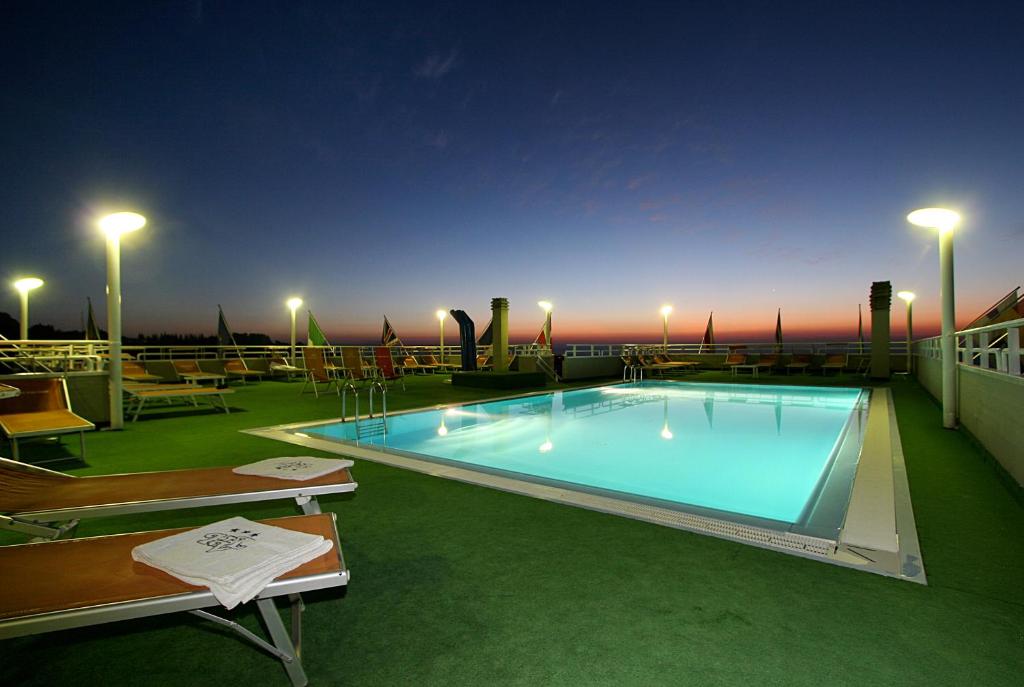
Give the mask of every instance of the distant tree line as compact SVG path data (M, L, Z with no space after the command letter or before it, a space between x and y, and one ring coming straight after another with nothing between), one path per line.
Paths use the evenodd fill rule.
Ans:
M131 345L172 346L178 345L187 346L217 345L219 339L214 335L188 334L175 334L163 332L158 334L139 334L135 337L124 337L124 344ZM29 327L29 338L39 340L84 340L85 332L81 330L62 330L48 324L36 324ZM272 339L267 334L252 332L234 333L235 342L239 345L271 345L284 343ZM20 322L7 313L0 312L0 335L8 339L20 339ZM100 336L106 338L106 331L101 329Z

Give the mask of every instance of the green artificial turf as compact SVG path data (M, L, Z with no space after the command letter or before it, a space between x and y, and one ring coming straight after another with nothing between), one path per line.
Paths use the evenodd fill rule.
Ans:
M354 495L320 499L325 510L337 512L344 553L353 576L348 590L308 594L303 655L312 685L910 685L1019 685L1024 671L1024 514L966 436L941 429L938 406L911 380L892 383L929 587L922 586L722 540L360 461L352 469L360 487ZM200 619L178 615L0 642L0 683L14 685L106 684L141 685L288 685L277 661ZM308 450L238 433L238 429L338 416L337 396L298 397L299 384L268 382L237 389L231 416L157 409L123 432L88 435L89 465L73 472L85 474L236 464ZM238 513L254 518L292 514L295 506L285 503L154 514L83 522L79 535L208 523ZM452 387L439 377L423 377L388 395L389 409L482 398L486 391ZM812 378L775 376L759 383L808 383ZM231 615L255 629L256 615L245 609ZM24 458L55 449L26 443ZM725 381L720 373L690 376L696 381ZM824 383L854 385L863 380L847 376Z

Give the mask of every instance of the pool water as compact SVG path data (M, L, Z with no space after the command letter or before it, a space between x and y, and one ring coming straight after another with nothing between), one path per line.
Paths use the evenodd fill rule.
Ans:
M842 523L858 456L867 395L861 389L690 383L650 381L568 391L391 415L382 434L379 421L361 421L359 431L353 421L301 428L308 435L499 474L695 511L744 518L759 523L822 536L833 536Z

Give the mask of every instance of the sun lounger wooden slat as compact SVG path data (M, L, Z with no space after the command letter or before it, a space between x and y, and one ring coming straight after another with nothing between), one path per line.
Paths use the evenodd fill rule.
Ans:
M347 469L309 480L299 481L233 473L231 467L226 467L150 472L86 477L77 477L49 471L35 473L19 470L17 466L7 466L3 460L0 464L0 513L13 514L37 521L51 521L91 515L117 514L185 507L189 505L210 505L295 497L314 497L319 494L353 491L358 486Z
M19 459L19 439L55 436L75 432L80 434L81 456L85 457L84 432L96 429L94 424L71 411L65 380L55 378L26 378L13 381L9 384L21 390L18 396L0 399L0 429L10 441L13 457Z
M186 611L238 630L230 623L201 609L220 607L209 589L190 585L149 566L132 561L131 551L135 546L189 529L189 528L0 547L0 639ZM305 685L307 680L301 664L298 642L300 634L301 592L348 585L349 574L343 559L333 514L319 514L261 521L267 524L331 538L335 545L330 551L275 579L256 599L257 608L271 635L272 644L246 631L238 634L275 654L282 662L293 685ZM278 596L289 596L292 602L292 637L286 631L273 599ZM60 584L54 584L54 574L59 570Z

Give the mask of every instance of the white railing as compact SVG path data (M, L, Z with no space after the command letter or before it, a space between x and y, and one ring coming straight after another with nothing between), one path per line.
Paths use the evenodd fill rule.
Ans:
M957 362L962 366L988 370L1017 377L1021 376L1022 365L1021 356L1021 330L1024 326L1024 318L956 332ZM925 358L941 360L941 337L932 337L915 343L915 354Z
M785 342L780 346L773 342L701 344L697 343L669 343L667 350L668 355L724 355L736 351L747 353L769 353L822 355L843 353L853 355L870 355L871 345L867 342ZM667 351L663 343L616 343L614 344L567 344L565 352L565 357L613 357L637 353L663 353ZM889 350L891 355L905 355L907 350L905 341L891 341Z
M97 370L102 368L109 353L109 341L69 340L12 340L2 339L0 343L0 364L10 372L37 372L44 373Z

